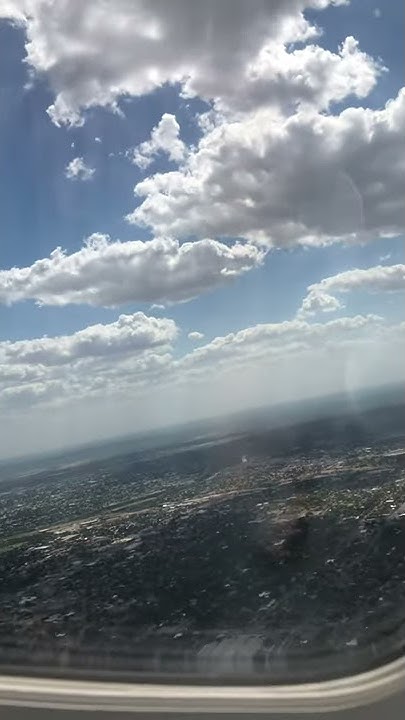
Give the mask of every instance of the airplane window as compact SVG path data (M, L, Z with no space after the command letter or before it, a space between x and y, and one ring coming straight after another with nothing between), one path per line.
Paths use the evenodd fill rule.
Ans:
M330 679L370 670L402 655L405 638L405 340L404 173L403 2L360 0L131 0L0 0L0 669L30 674L85 675L109 672L117 676L276 683Z

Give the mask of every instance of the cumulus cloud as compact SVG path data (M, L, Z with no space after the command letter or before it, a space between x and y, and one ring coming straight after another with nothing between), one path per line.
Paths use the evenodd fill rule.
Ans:
M183 160L186 154L186 146L179 137L180 127L174 115L165 113L156 127L152 130L150 139L142 143L128 154L134 163L142 169L146 169L151 163L154 157L160 153L166 154L171 161L179 163Z
M343 308L344 308L344 304L338 299L332 295L324 291L321 287L317 286L315 287L311 286L309 290L308 295L304 298L301 306L297 313L297 317L302 318L315 314L318 312L334 312Z
M274 2L233 0L197 4L184 0L143 2L122 0L93 2L34 0L14 0L9 6L8 14L25 18L27 61L32 70L47 76L56 98L48 113L56 124L81 124L84 120L83 110L97 105L115 108L121 96L143 95L166 83L180 83L182 96L197 96L210 102L211 109L199 121L204 135L196 151L186 151L175 116L166 112L147 140L130 152L131 159L141 168L147 168L156 154L163 152L182 167L175 172L155 175L137 184L135 191L140 204L128 217L130 222L151 226L157 235L211 237L245 237L278 247L291 243L320 244L340 239L364 239L398 232L403 227L402 176L404 163L401 130L404 117L404 93L382 111L349 108L337 117L324 115L326 109L350 96L367 97L384 68L360 48L356 39L348 36L335 53L310 42L321 33L306 17L305 10L343 4L346 0L278 0ZM92 169L79 166L83 158L75 158L69 176L89 179ZM105 53L106 45L116 52Z
M74 180L78 180L87 181L91 179L95 173L95 169L88 166L84 161L83 157L76 157L69 162L65 170L65 174L68 179Z
M209 365L218 368L220 364L236 363L241 360L255 363L260 359L269 359L275 356L285 356L294 354L317 347L324 347L327 342L337 343L353 337L357 340L369 337L370 329L382 327L382 318L371 314L366 316L344 317L324 323L310 323L306 321L297 319L278 323L262 323L215 339L209 343L194 350L179 361L179 367L192 369Z
M181 245L173 239L163 238L146 241L112 242L106 235L94 234L86 242L82 249L69 255L58 248L51 253L50 257L36 261L31 266L0 271L0 302L8 304L27 299L33 299L42 304L55 305L65 305L71 303L110 306L140 301L160 303L185 301L231 281L236 277L258 266L263 261L264 253L252 245L237 243L230 245L207 239Z
M323 110L328 109L331 103L341 101L351 95L364 99L374 87L379 76L386 69L378 62L360 50L357 40L350 35L344 40L336 54L312 43L301 49L290 50L282 43L270 43L261 49L256 59L250 63L242 80L242 88L235 82L215 102L217 110L243 112L265 106L282 107L288 114L298 106L306 106Z
M204 338L204 334L198 331L191 331L193 332L189 332L187 338L193 341L197 341L197 342L203 339Z
M27 4L24 0L1 0L0 5L0 19L9 19L24 26L26 20L26 16Z
M58 398L63 390L62 383L48 380L47 382L40 382L16 386L7 387L2 390L0 386L0 407L14 410L14 412L20 410L25 411L29 408L38 404L46 404Z
M14 384L16 383L21 384L28 383L32 383L43 378L43 369L39 366L31 366L24 364L14 364L2 363L0 366L0 385Z
M258 78L258 53L272 42L279 45L309 40L320 32L303 16L306 8L322 9L331 4L345 4L347 0L252 0L248 4L242 0L208 0L204 3L191 3L186 0L152 0L146 3L141 0L95 0L89 3L78 0L60 0L56 3L49 0L9 0L2 14L25 20L27 63L35 73L46 75L56 99L47 111L56 124L82 124L83 110L96 106L109 106L115 110L121 95L139 96L150 92L166 83L181 83L184 94L212 100L236 96L231 89L237 76L246 88ZM241 87L240 98L245 95Z
M278 368L288 367L294 378L300 378L306 362L316 369L305 382L305 386L318 377L324 363L339 350L344 361L366 343L381 341L386 345L403 337L403 326L387 327L379 316L372 315L341 318L324 323L311 323L300 320L255 325L213 340L178 358L172 357L172 346L178 335L179 329L172 319L151 317L140 313L120 316L116 322L91 326L70 335L0 343L0 404L7 405L16 400L18 406L48 403L65 404L93 398L110 398L111 402L124 397L137 397L137 393L155 388L157 393L184 388L191 397L195 383L209 394L214 386L219 388L232 377L236 384L230 395L236 397L241 393L240 374L242 368L257 385L264 372L267 387L277 386ZM218 410L215 393L211 398L213 411ZM334 382L332 369L328 382Z
M146 4L140 0L96 0L90 3L68 0L56 3L45 0L15 0L9 4L8 14L25 18L27 62L33 72L46 75L56 99L48 111L55 124L82 124L86 107L109 106L117 110L120 97L144 95L167 83L180 84L182 96L197 96L209 102L211 108L200 122L204 135L196 151L187 151L180 137L176 117L166 112L147 140L129 154L137 165L146 169L156 154L163 152L182 167L174 172L154 175L137 184L135 191L141 203L127 219L151 227L158 236L243 237L278 247L292 243L321 244L336 240L361 239L400 232L403 227L402 175L405 166L401 130L404 119L404 92L382 111L349 108L336 117L323 114L332 104L354 95L362 99L371 91L384 68L360 48L355 38L348 36L335 53L311 42L321 33L307 18L305 10L343 4L346 0L251 0L228 0L191 3L186 0L154 0ZM76 157L69 176L88 180L93 169L81 167Z
M97 397L118 397L128 391L133 392L153 382L164 373L166 366L170 366L172 345L178 334L178 328L173 320L166 318L155 318L139 312L132 315L121 315L116 322L91 326L70 335L38 338L11 342L7 341L0 342L0 406L14 412L28 409L36 405L52 404L60 408L70 403L85 402Z
M198 233L211 236L242 236L278 247L290 244L323 244L338 240L367 239L401 233L404 226L403 178L405 167L405 149L402 136L405 117L405 90L401 90L397 98L389 102L383 110L348 108L335 117L303 111L286 118L267 110L260 110L239 121L222 123L202 138L196 151L190 155L182 169L166 173L158 173L138 183L134 191L143 201L128 218L129 222L140 223L152 227L157 234L172 233L180 236Z
M157 347L170 345L177 337L178 329L174 321L166 318L158 318L147 316L141 312L130 315L121 315L116 322L106 325L100 324L88 327L69 336L45 337L31 340L9 341L0 342L0 362L20 365L29 364L50 366L67 364L87 358L102 358L143 352Z
M319 311L333 311L344 307L340 300L330 293L345 294L354 291L360 291L372 293L393 292L405 290L405 264L387 266L380 265L364 269L355 269L343 272L323 279L318 283L313 284L308 287L308 292L299 311L299 315L303 317L314 314Z

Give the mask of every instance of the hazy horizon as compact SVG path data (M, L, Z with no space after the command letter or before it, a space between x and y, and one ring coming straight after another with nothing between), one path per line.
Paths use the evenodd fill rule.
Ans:
M190 423L175 423L156 426L136 431L121 432L115 435L91 438L84 442L51 447L39 451L35 449L31 452L0 457L0 465L5 465L33 460L38 460L60 456L58 455L90 452L103 444L111 445L133 441L157 438L157 443L147 444L147 448L164 447L166 442L161 443L164 437L170 437L171 433L178 434L177 442L184 440L188 442L193 433L201 430L209 437L218 430L218 426L222 425L219 437L247 432L252 429L252 422L264 413L268 414L266 428L286 427L311 419L321 418L336 410L336 402L346 401L348 408L352 408L353 421L368 404L366 400L375 399L370 405L375 408L384 406L388 399L388 406L393 404L392 392L405 392L405 383L389 383L378 386L361 388L350 395L339 393L317 396L303 397L300 401L294 400L241 408L224 414L206 415L196 418ZM282 416L273 415L269 425L271 411L280 411ZM405 401L405 395L396 397L395 403ZM295 415L282 414L289 410L300 411ZM141 443L140 448L134 448L135 451L144 449ZM329 409L324 405L329 401ZM384 393L384 400L380 397Z

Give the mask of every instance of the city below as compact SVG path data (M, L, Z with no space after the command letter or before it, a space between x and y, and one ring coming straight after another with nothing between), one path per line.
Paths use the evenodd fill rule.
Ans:
M366 670L401 653L404 641L405 587L405 406L402 389L385 399L381 394L355 413L339 403L308 414L302 408L295 422L280 413L278 424L270 412L244 424L243 418L229 422L230 432L220 432L218 422L202 432L200 426L156 436L158 444L136 438L27 462L4 463L0 469L0 662L4 668L52 668L54 672L114 670L134 674L186 674L212 677L309 680Z

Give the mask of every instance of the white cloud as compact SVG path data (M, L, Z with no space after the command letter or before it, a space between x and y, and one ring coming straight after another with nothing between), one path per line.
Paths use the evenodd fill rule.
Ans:
M146 4L140 0L95 0L88 4L73 0L29 0L13 1L9 14L25 14L27 61L32 70L46 76L56 98L48 113L56 124L81 124L87 107L109 106L116 110L120 97L144 95L167 83L180 83L182 96L198 96L210 102L211 110L203 115L204 136L196 151L186 151L175 116L166 112L147 140L132 151L132 160L145 169L157 153L165 152L171 160L182 164L180 170L147 178L136 186L136 195L144 200L127 218L154 228L156 235L210 237L244 237L279 247L290 243L319 244L341 239L363 239L398 232L403 228L402 179L404 153L401 135L404 94L384 110L348 109L337 117L322 115L332 104L354 95L362 99L373 89L383 67L360 48L355 38L348 36L336 53L310 43L322 32L305 17L305 9L345 4L345 0L251 0L209 0L201 5L184 0L153 0ZM78 166L82 158L76 158L68 176L88 178L92 169Z
M129 354L140 353L161 346L167 347L176 339L178 331L177 327L173 320L148 316L141 312L130 315L120 315L117 321L106 325L100 324L88 327L69 336L45 337L31 340L9 341L0 341L0 362L21 365L37 365L52 366L63 365L89 358L100 358L122 356Z
M42 379L43 375L43 369L39 366L29 366L25 364L18 364L0 363L0 386L17 383L19 384L32 383Z
M181 245L175 240L164 238L147 241L111 242L107 235L93 234L86 242L82 249L69 255L59 248L53 251L49 258L38 260L28 267L0 271L0 301L7 304L31 298L42 304L59 305L84 303L96 306L113 306L140 301L161 303L185 301L231 281L238 276L258 266L263 261L264 253L251 245L236 243L229 246L213 240L207 239Z
M36 405L53 405L63 416L63 408L80 403L82 408L95 398L119 398L130 392L136 392L152 383L165 372L165 367L171 364L171 345L177 337L178 329L173 320L145 316L142 312L131 315L121 315L116 322L105 325L94 325L71 335L0 343L0 409L15 415L21 411L25 412Z
M166 154L171 161L179 163L185 158L186 152L186 146L179 137L180 127L174 115L165 113L162 117L157 126L152 130L150 139L142 143L127 154L132 158L132 162L142 169L146 169L151 163L154 157L161 152Z
M171 344L178 331L172 320L149 318L138 313L105 326L98 325L68 336L0 344L0 414L4 419L0 445L3 453L8 454L59 446L105 436L175 423L251 407L335 392L351 393L353 389L385 383L388 376L392 382L404 379L403 353L405 324L386 326L380 317L372 316L348 318L313 324L296 320L275 324L256 325L225 336L219 337L179 358L171 355ZM25 433L27 438L25 446L20 442ZM185 414L185 408L193 409Z
M97 143L101 143L102 141L100 137L96 136L94 139L95 142Z
M132 315L121 315L115 322L90 326L73 334L16 341L0 341L0 406L11 412L17 412L21 409L26 410L37 404L51 403L59 408L69 403L86 402L95 397L118 397L128 390L134 391L160 377L171 360L171 349L179 331L174 321L167 318L158 318L139 312Z
M291 244L321 244L338 240L363 240L400 233L404 226L403 176L405 167L405 148L402 135L405 118L405 89L381 111L350 107L335 117L303 111L285 119L269 110L258 111L239 121L223 123L203 137L196 151L190 154L182 170L156 174L136 184L135 194L145 199L128 218L130 222L142 223L153 228L157 234L225 236L241 236L279 247Z
M324 110L328 108L332 102L339 102L351 95L364 99L374 87L379 76L385 69L382 65L360 50L357 40L350 36L344 40L337 54L313 44L294 50L289 49L282 43L277 44L273 42L261 49L256 59L250 63L242 80L242 88L235 82L216 100L216 107L223 110L244 111L270 106L282 108L288 114L298 106L306 106Z
M90 3L79 0L19 0L13 0L4 11L5 15L26 19L27 47L27 63L38 75L46 75L56 97L48 112L55 124L82 124L84 109L96 106L109 106L114 110L123 95L139 96L150 92L166 83L182 83L184 94L209 99L235 102L234 86L241 83L240 98L250 95L250 85L259 80L258 58L262 49L273 43L280 48L286 44L315 37L319 31L303 15L305 8L321 9L331 4L345 4L346 0L251 0L248 4L243 0L209 0L202 4L181 0L152 0L146 3L141 0L94 0ZM274 72L270 71L269 93L274 83ZM264 81L268 81L269 71L265 62ZM293 90L299 74L293 71ZM281 84L288 85L288 78Z
M27 2L24 2L24 0L0 0L0 19L9 19L17 23L24 25L26 16L26 10Z
M66 167L65 174L68 179L75 180L89 181L94 175L95 169L88 166L84 161L83 157L76 157L70 161Z
M297 318L304 318L317 313L318 312L334 312L345 307L341 301L329 293L324 291L318 284L316 287L312 286L307 295L304 299L300 308L297 314Z
M376 266L365 269L355 269L347 271L325 278L319 282L309 286L307 295L304 299L298 315L304 317L320 311L334 311L345 306L330 293L341 293L345 294L354 291L360 291L373 293L390 292L405 290L405 264L386 266Z
M242 114L263 107L282 108L289 115L298 106L327 109L332 102L338 102L352 94L362 98L367 96L374 87L379 76L385 69L368 55L360 50L358 42L350 36L344 40L337 54L316 45L310 45L299 49L289 50L283 42L271 42L260 50L257 55L243 70L237 79L223 86L219 95L207 88L202 93L203 97L215 99L216 117L220 111L229 117L229 112ZM156 153L160 151L166 152L173 161L180 162L185 158L186 149L179 137L179 126L174 116L166 113L152 133L151 138L134 151L133 161L143 168L147 167ZM208 130L213 119L212 112L204 113L199 123L204 130ZM205 81L213 82L211 77Z
M402 380L405 376L401 353L405 352L405 324L387 326L379 316L370 315L341 318L324 323L309 323L296 320L273 324L257 325L216 339L174 362L175 372L170 383L172 401L171 407L175 408L176 397L188 403L203 415L221 414L243 408L289 401L296 402L305 397L320 396L336 392L348 395L357 388L370 386Z
M242 366L246 372L255 372L266 367L268 372L276 363L294 359L296 373L304 354L312 353L319 363L319 353L338 347L344 348L346 342L359 343L374 335L386 332L381 319L375 316L347 318L316 324L295 320L272 324L260 324L220 337L177 359L171 357L171 350L179 331L173 320L146 316L142 312L132 315L121 315L116 322L91 326L70 335L0 343L0 400L3 404L17 398L19 405L47 402L67 403L94 397L109 397L116 399L146 387L187 387L195 382L210 386L228 375L233 375ZM193 332L191 340L202 340L202 333Z
M16 411L20 410L24 411L38 404L46 404L58 398L63 390L62 384L58 382L49 381L9 387L0 390L0 407L9 410Z
M378 8L374 8L373 11L373 16L378 19L382 17L381 16L382 14L380 9Z
M209 343L194 350L179 361L179 366L186 368L204 367L208 364L218 369L220 364L234 364L241 360L255 363L260 359L270 359L274 356L286 356L291 353L296 354L302 351L324 346L329 340L335 343L348 339L353 336L358 340L368 336L371 328L380 328L382 324L382 319L376 315L360 316L344 317L324 323L310 323L298 319L276 323L259 324L222 337L218 337Z
M187 338L193 341L197 341L197 342L203 339L204 338L204 334L198 331L191 331L193 332L189 332Z
M323 279L320 284L320 287L337 292L348 292L354 290L365 290L369 292L382 292L386 291L391 292L405 289L405 265L401 264L387 266L376 266L365 269L355 269L343 272L333 276Z

